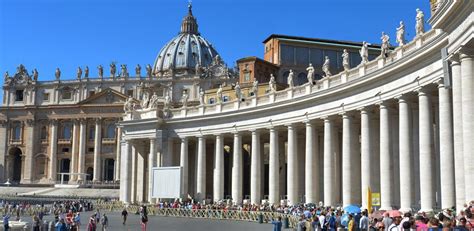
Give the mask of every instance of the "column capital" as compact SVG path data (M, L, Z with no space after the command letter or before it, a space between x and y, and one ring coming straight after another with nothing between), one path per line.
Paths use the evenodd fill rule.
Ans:
M390 107L388 102L386 101L380 101L376 103L377 107L378 105L380 109L389 109Z
M150 143L156 143L156 139L155 138L151 138L149 139Z
M399 101L397 102L399 103L405 103L409 101L408 98L409 97L405 94L401 94L403 95L399 95L394 98Z
M345 118L354 118L354 116L355 116L353 111L345 111L338 114L339 115L344 119Z
M443 88L445 88L444 79L444 77L437 79L435 82L438 86L437 85L438 89Z
M474 49L466 47L462 47L458 52L459 56L459 60L462 62L462 60L467 59L472 59L474 56Z
M96 117L98 118L94 118L95 123L97 124L102 122L102 117Z
M250 129L249 131L253 134L257 134L261 132L261 130L259 129Z
M460 65L459 54L458 52L451 54L448 59L451 65L451 66Z
M414 90L414 92L418 94L418 96L425 96L429 95L429 94L428 90L426 86L421 86L423 87L420 87Z
M30 127L33 127L35 125L36 121L33 119L27 119L26 121L26 125Z

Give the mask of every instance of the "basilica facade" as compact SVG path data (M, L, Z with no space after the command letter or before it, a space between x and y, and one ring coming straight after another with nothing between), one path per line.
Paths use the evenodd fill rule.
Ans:
M417 25L400 25L397 29L396 47L390 45L388 36L383 33L380 45L305 38L272 34L265 42L264 59L249 57L238 60L238 70L228 68L210 43L200 35L191 7L183 20L180 33L161 49L153 65L147 66L143 77L139 65L135 69L135 75L129 74L126 65L121 65L119 74L114 63L110 65L110 74L105 77L101 68L97 78L91 78L79 68L75 80L62 80L59 68L54 81L37 81L38 71L29 73L24 66L19 66L16 74L5 76L3 105L0 109L0 152L6 153L0 157L0 181L10 180L21 183L53 183L61 172L73 173L68 180L72 182L93 181L115 181L120 183L120 200L126 203L153 203L151 169L155 167L180 166L182 171L181 188L182 197L215 202L228 199L235 203L271 204L322 203L328 206L355 204L367 206L367 191L380 193L381 209L392 209L432 211L439 208L462 207L465 202L474 200L474 98L474 13L474 2L467 0L432 1L431 29L425 32L423 11L414 11ZM405 40L405 30L413 30L417 35L410 41Z

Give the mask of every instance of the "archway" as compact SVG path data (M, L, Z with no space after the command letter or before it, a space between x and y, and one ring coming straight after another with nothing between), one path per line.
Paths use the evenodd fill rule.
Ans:
M15 147L11 149L10 148L8 162L9 160L9 177L12 182L20 182L21 180L22 166L22 152L20 148Z
M94 171L92 167L88 167L86 171L87 174L86 179L88 181L92 181L93 177Z
M107 181L113 181L114 179L114 178L115 160L113 159L107 158L109 159L105 159L104 177L104 180Z

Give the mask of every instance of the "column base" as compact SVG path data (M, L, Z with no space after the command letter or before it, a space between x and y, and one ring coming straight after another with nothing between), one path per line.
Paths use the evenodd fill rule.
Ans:
M389 206L385 207L382 207L378 210L382 210L387 211L393 210L393 207Z
M399 211L403 213L412 212L412 209L410 208L400 208Z
M423 208L421 209L417 212L430 213L434 211L432 208L431 208Z

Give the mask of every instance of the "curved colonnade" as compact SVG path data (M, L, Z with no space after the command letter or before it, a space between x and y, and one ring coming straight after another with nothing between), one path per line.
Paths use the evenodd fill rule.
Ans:
M155 201L151 197L151 178L144 173L152 167L180 165L183 169L183 197L190 195L200 200L206 198L216 202L226 198L225 181L231 180L229 197L237 204L245 202L256 204L266 201L278 205L281 199L287 199L286 204L321 202L329 206L355 204L367 205L367 189L381 194L381 209L399 208L403 210L418 209L429 211L437 208L462 207L463 203L474 199L474 185L467 183L474 175L474 163L471 145L473 128L473 56L467 48L450 54L451 79L444 71L441 49L449 45L449 34L438 29L434 29L397 48L386 58L381 57L345 72L324 78L313 85L307 84L239 101L165 110L166 118L156 117L161 113L154 110L137 110L126 115L121 125L123 133L121 159L121 200L125 202ZM225 165L225 152L232 153L231 164ZM243 152L249 156L250 169L245 168ZM230 178L224 179L225 171L230 171ZM268 158L263 154L268 148Z

